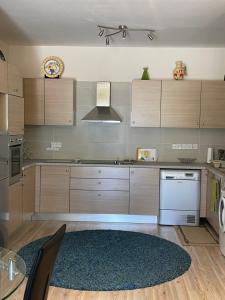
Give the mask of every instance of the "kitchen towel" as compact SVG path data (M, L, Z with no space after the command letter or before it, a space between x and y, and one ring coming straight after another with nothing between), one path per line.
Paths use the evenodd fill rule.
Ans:
M210 206L210 210L213 212L217 212L218 208L218 204L217 206L219 195L219 182L216 178L212 179L211 184L211 193Z

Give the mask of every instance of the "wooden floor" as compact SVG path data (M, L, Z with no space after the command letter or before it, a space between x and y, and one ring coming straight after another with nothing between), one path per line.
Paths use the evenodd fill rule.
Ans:
M73 300L141 300L154 300L158 299L173 300L185 300L187 299L196 300L200 299L219 300L225 299L225 257L222 256L217 245L213 246L184 247L192 257L192 264L188 272L174 280L166 283L149 288L128 291L102 292L79 291L50 287L48 300ZM162 226L142 224L102 223L71 222L67 222L67 231L90 229L116 229L132 231L137 231L157 235L175 242L179 243L174 228L169 226ZM9 244L10 248L16 250L20 248L24 245L33 240L52 233L63 223L57 222L51 222L35 221L23 228ZM9 299L12 300L23 300L24 289L26 281L21 286Z

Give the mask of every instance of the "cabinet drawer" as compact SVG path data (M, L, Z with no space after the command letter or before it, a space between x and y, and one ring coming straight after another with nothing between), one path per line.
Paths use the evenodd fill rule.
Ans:
M129 180L125 179L101 179L103 178L95 179L91 179L75 178L71 178L70 189L90 190L98 190L125 191L129 191Z
M44 175L68 175L69 177L70 168L65 166L41 166L41 173L42 177Z
M129 168L113 167L72 167L71 170L71 177L88 178L112 178L129 179Z
M70 213L100 213L105 214L109 213L116 214L122 213L123 214L128 214L129 200L129 192L121 191L100 191L102 192L93 191L71 190L70 193Z

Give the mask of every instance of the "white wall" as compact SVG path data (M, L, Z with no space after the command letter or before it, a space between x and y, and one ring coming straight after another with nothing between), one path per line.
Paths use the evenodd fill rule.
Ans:
M11 46L9 49L9 60L18 66L24 77L37 77L41 76L40 69L41 63L44 58L51 55L55 55L61 57L65 64L65 68L64 77L71 77L81 81L93 81L106 80L120 82L128 82L135 78L140 78L142 73L142 68L148 65L151 78L172 78L172 71L175 66L175 60L182 60L187 64L188 79L223 79L225 72L225 48L146 48L134 47L130 48L126 47L85 47L63 46Z

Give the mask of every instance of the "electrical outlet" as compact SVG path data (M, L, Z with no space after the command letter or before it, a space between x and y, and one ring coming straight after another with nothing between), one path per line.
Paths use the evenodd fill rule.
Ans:
M198 147L198 144L193 144L192 147L192 149L196 149L197 151Z
M181 144L172 144L172 148L173 150L177 150L181 149Z
M181 147L183 149L192 149L192 144L182 144Z
M51 142L51 148L61 148L62 146L62 142Z

